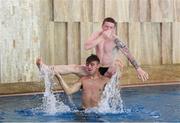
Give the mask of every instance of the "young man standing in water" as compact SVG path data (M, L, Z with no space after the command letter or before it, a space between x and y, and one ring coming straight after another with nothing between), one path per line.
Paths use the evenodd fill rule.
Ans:
M76 83L71 86L68 86L68 84L66 84L62 78L59 74L59 73L55 71L55 75L58 79L60 83L66 94L72 94L78 91L82 88L82 107L83 109L90 108L98 106L98 102L99 102L103 91L106 84L109 80L110 79L106 77L101 75L99 72L100 62L99 58L95 55L91 55L86 59L86 63L85 70L86 71L88 75L80 78Z
M101 65L100 70L100 72L104 75L108 77L111 77L116 71L116 69L113 64L113 57L112 53L114 48L121 51L127 58L134 67L136 70L139 78L144 81L148 79L148 74L139 66L134 58L129 51L127 46L121 41L119 39L115 32L116 28L116 23L114 19L109 17L107 18L105 18L102 24L102 30L97 32L93 33L85 43L85 49L88 50L94 48L95 48L97 56L99 57Z

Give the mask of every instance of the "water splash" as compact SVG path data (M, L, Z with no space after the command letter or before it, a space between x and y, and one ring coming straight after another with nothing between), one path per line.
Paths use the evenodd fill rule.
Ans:
M65 105L62 101L57 101L55 96L52 91L53 87L53 83L52 85L53 81L54 73L51 69L50 70L48 66L44 65L42 65L40 71L40 77L44 80L45 86L45 90L43 98L43 103L42 107L41 107L43 111L47 113L52 115L58 112L65 112L70 111L70 110L69 106Z
M124 112L123 109L123 100L122 102L119 86L119 74L120 76L119 72L116 72L112 77L109 83L107 83L107 84L104 91L103 92L101 100L98 106L98 112L103 113L120 113Z
M124 112L123 107L123 101L122 101L120 92L119 83L120 83L119 80L121 73L120 69L117 66L116 72L111 78L110 82L105 86L105 90L103 92L101 100L98 106L98 112L103 113L120 113ZM119 50L115 47L113 50L113 60L115 63L117 59L118 60L119 55L118 55ZM113 64L115 64L114 62Z

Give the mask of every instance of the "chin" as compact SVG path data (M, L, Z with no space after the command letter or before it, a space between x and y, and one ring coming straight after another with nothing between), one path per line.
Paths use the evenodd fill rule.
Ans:
M93 72L91 71L87 72L90 74L88 75L93 75Z
M91 72L88 73L91 75L93 75L93 73Z

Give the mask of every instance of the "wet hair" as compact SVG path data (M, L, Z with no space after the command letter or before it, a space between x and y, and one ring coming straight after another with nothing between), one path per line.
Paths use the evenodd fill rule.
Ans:
M99 65L100 61L98 57L96 56L98 55L91 54L86 60L86 64L88 64L94 61L98 61L97 62Z
M108 17L104 19L102 25L106 22L110 22L114 24L116 28L117 23L113 18L109 17Z

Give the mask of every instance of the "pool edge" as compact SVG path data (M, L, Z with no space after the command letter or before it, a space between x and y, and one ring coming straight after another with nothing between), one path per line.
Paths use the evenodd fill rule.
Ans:
M179 80L178 82L162 82L164 83L160 82L149 83L145 83L139 84L141 83L134 84L130 84L124 85L126 84L120 85L119 84L120 88L130 88L145 87L156 86L171 85L180 85L180 84ZM4 94L0 95L0 97L5 97L18 96L33 95L39 94L43 94L45 92L43 91L38 91L40 92L36 91L38 92L34 92L20 93L8 94ZM63 92L63 90L61 89L60 90L56 90L52 92L54 93Z

